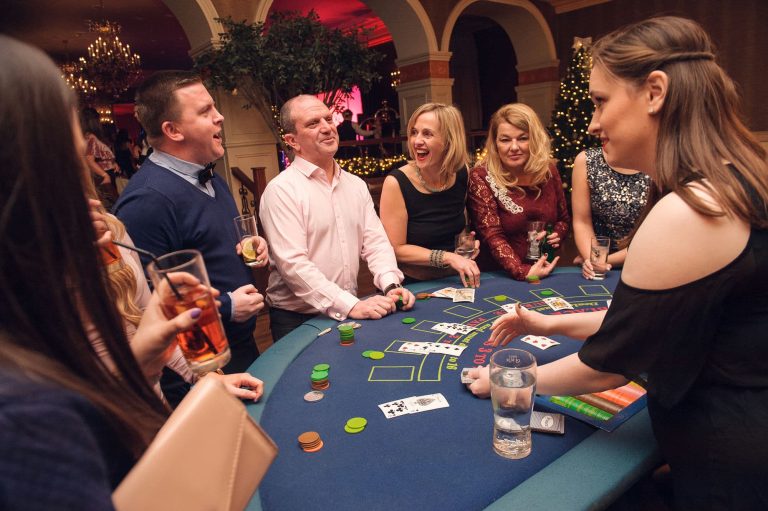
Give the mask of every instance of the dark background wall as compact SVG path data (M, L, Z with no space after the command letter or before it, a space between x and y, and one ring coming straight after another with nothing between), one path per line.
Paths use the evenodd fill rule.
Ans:
M618 27L656 15L676 15L689 18L701 23L718 48L718 60L740 87L743 109L749 127L754 131L768 131L768 45L768 0L614 0L606 3L556 16L553 29L561 65L561 77L568 61L574 36L584 37L591 36L596 39Z

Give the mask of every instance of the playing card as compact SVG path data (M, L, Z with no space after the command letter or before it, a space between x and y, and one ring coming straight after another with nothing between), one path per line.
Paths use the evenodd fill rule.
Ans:
M417 413L442 408L450 406L444 396L440 393L426 395L410 397L405 400L411 412L409 413Z
M378 406L384 414L387 419L407 414L413 413L408 406L406 402L408 398L388 402L380 404Z
M463 352L466 346L462 346L458 345L441 343L429 343L429 352L432 353L445 354L458 356Z
M453 330L455 334L467 334L474 330L478 328L459 323L451 323L450 326Z
M430 343L424 342L403 342L397 351L401 352L422 354L426 354L430 353Z
M448 323L442 322L444 323L438 323L432 326L431 329L434 330L451 335L457 334L454 328L454 324Z
M501 305L501 308L507 312L512 312L516 310L516 304L503 304L505 305Z
M573 309L572 305L562 298L558 297L548 297L542 299L547 305L555 311L566 309Z
M454 295L456 291L456 288L450 287L446 287L431 293L432 297L453 299Z
M464 384L470 384L477 380L476 379L469 376L468 377L468 372L473 368L463 368L461 371L461 383Z
M533 411L531 416L530 423L531 428L533 431L558 434L564 434L564 416L558 413Z
M559 344L559 342L553 340L547 337L541 336L527 335L523 337L522 336L521 341L534 346L543 350Z
M460 289L456 289L453 298L453 302L474 302L475 298L475 289L469 288L462 288Z

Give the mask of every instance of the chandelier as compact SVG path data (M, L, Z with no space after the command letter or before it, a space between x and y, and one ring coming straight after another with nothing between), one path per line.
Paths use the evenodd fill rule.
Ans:
M99 37L87 48L88 56L79 58L79 64L83 77L96 87L100 96L105 99L116 99L134 83L140 75L140 56L132 52L129 45L121 43L119 36L121 28L118 23L103 19L99 21L89 21L89 31L97 33Z
M95 97L97 91L94 85L87 80L82 74L82 70L78 62L70 60L68 51L66 51L68 41L64 40L66 59L65 63L59 67L62 73L62 77L67 83L76 93L83 103L86 103Z

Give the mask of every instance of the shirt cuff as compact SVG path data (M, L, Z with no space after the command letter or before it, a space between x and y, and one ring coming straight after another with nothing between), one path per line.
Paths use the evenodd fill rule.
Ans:
M392 271L384 273L380 276L380 289L382 290L386 289L389 285L394 284L399 284L402 282L402 278L397 272Z
M227 321L233 321L234 308L233 303L232 292L227 292L226 295L220 295L219 300L221 302L221 306L218 310L223 318L227 318Z
M352 294L346 291L341 291L334 301L334 302L326 311L326 315L332 319L339 321L345 320L348 316L351 309L361 300Z

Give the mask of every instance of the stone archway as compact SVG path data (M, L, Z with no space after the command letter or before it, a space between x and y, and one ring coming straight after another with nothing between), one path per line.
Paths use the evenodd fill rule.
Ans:
M516 88L518 101L530 105L545 123L549 118L559 86L559 72L554 41L550 28L540 11L529 0L460 0L454 7L448 17L441 38L440 49L447 54L450 49L451 37L457 21L462 14L468 14L490 18L503 28L513 45L517 56L518 84Z

